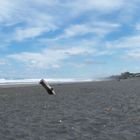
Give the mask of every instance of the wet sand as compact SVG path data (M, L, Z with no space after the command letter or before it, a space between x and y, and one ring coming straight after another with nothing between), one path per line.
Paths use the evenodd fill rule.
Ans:
M55 90L57 95L55 96L47 94L44 88L40 85L31 85L4 86L0 86L0 140L140 140L140 79L131 79L133 80L112 81L96 82L74 83L60 84L56 84L52 85Z

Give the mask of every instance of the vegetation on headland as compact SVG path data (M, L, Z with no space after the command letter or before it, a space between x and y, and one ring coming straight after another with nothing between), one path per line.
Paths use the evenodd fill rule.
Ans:
M121 75L114 75L109 77L109 79L114 79L118 80L125 79L133 78L140 77L140 73L136 73L124 72L124 73L119 74Z

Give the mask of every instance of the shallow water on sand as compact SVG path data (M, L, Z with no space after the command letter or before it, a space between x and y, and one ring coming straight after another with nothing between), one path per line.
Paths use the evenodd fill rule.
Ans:
M0 139L5 140L139 140L140 138L140 86L140 81L135 80L133 81L123 81L119 82L115 81L101 82L92 82L72 84L63 84L53 85L57 95L53 96L48 95L44 89L40 86L36 85L24 87L0 88Z

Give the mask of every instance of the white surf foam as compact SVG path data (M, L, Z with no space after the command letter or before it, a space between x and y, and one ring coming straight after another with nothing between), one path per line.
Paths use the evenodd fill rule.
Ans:
M1 85L10 84L35 84L40 83L38 82L42 79L16 79L12 80L4 79L0 79L0 83ZM53 79L47 78L49 79L45 78L46 81L50 83L59 83L74 82L80 82L91 81L93 80L88 79L84 80L70 79Z

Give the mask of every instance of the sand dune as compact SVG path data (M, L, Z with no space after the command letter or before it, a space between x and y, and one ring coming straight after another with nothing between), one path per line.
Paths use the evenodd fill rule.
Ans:
M115 81L93 82L78 83L74 84L70 83L64 84L56 84L52 85L54 88L57 94L56 96L51 96L39 85L18 86L10 87L1 86L0 89L0 140L139 140L140 138L140 80L136 79L129 80Z

